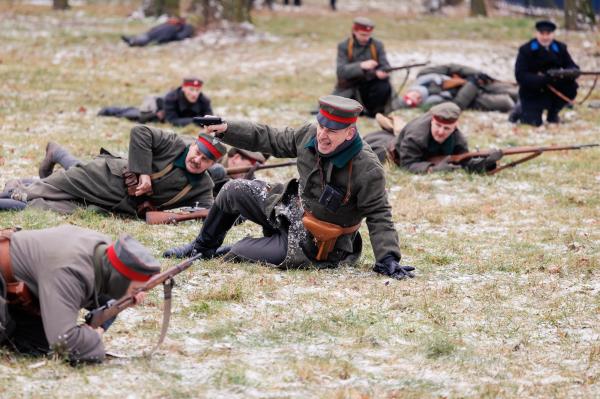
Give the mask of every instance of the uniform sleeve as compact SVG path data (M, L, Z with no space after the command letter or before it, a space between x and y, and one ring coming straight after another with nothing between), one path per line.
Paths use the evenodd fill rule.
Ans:
M383 43L379 42L378 45L378 60L379 66L383 68L387 68L391 66L387 58L387 55Z
M574 61L569 53L566 45L565 44L563 48L564 54L564 61L563 68L569 69L572 68L580 69L579 67Z
M178 105L178 97L176 91L172 91L165 97L163 106L165 113L165 120L172 125L180 127L185 126L192 123L192 118L188 117L180 117Z
M391 207L388 201L385 186L385 178L383 168L374 168L368 172L365 180L366 184L361 184L357 193L357 206L360 213L365 216L371 243L376 261L380 261L389 254L394 254L399 260L401 256L398 239L398 235L393 223Z
M424 160L424 154L421 148L415 140L409 136L407 136L407 130L402 130L396 143L396 152L398 153L400 160L400 167L404 168L413 173L426 173L428 168L434 164Z
M169 153L175 145L181 145L182 141L176 134L156 128L152 128L144 125L140 125L135 127L131 130L129 147L128 162L129 170L135 173L148 175L153 173L152 167L153 157L159 157L161 153Z
M525 88L534 90L543 88L547 82L547 79L545 75L540 75L535 72L529 71L529 62L528 57L533 56L530 54L526 54L526 49L522 48L519 51L515 64L515 77L520 86Z
M360 66L360 61L354 62L350 62L347 52L347 40L338 45L338 51L336 64L337 66L337 76L339 80L348 80L360 78L364 78L365 74L364 70Z
M70 360L80 361L99 362L105 358L105 350L101 337L97 332L86 325L77 325L77 320L81 304L85 302L87 290L83 282L83 278L66 269L62 269L55 273L50 278L40 282L38 286L39 299L45 334L51 349L56 351L67 350Z
M463 110L467 109L473 102L479 94L479 89L476 84L467 80L457 92L453 100L453 102L457 105Z
M247 121L234 120L227 122L228 128L222 137L224 142L241 149L272 154L273 156L281 158L297 158L297 145L296 141L301 130L309 127L307 126L297 130L290 128L278 129L262 124L257 124Z

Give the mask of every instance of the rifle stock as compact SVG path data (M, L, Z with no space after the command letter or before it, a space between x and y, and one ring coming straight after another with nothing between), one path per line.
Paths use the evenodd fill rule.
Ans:
M577 150L585 148L600 146L600 144L584 144L582 145L558 146L529 146L511 147L500 150L504 156L508 155L540 153L552 151ZM492 150L483 150L479 151L476 151L453 155L443 156L445 155L435 156L429 158L426 160L436 165L443 161L447 160L447 162L454 164L459 164L474 157L484 157L489 156Z
M157 211L148 211L145 216L147 224L153 225L160 224L175 224L184 221L188 220L203 219L208 215L209 209L203 208L198 210L189 212L183 212L179 213L175 212Z
M86 323L93 328L98 328L108 320L115 317L124 310L136 304L135 295L141 292L147 292L189 268L194 262L202 257L202 254L198 254L163 272L155 275L133 294L124 297L114 302L109 302L108 304L93 310L86 314L85 319Z

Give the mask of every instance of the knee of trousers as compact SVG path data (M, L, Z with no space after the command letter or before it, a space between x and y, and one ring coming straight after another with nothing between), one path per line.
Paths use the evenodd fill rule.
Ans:
M215 205L225 212L235 212L237 207L236 205L239 201L256 195L256 188L250 186L259 184L257 180L232 179L226 183L219 192L215 200Z

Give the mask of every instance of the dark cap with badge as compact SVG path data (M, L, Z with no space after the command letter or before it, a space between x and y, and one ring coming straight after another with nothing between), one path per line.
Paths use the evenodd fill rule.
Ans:
M327 128L334 130L344 129L357 121L358 117L363 110L363 106L358 102L352 99L334 95L327 95L319 98L319 111L316 118L319 124Z
M371 32L375 27L375 25L373 21L368 18L364 17L356 17L353 21L353 29L358 31Z
M115 269L128 280L145 282L150 279L152 275L160 272L160 264L142 244L128 234L122 234L114 243L107 248L106 252L108 259L113 267Z
M200 79L195 77L188 77L183 79L182 87L190 87L201 88L204 82Z
M554 32L557 28L556 24L551 21L547 20L539 20L541 21L537 21L535 25L535 29L540 32Z
M196 141L196 145L201 152L209 158L214 161L218 161L227 151L227 149L223 143L213 136L204 133L200 133Z
M452 124L456 122L461 114L461 110L459 106L451 102L446 102L439 104L432 107L429 112L432 114L432 118L437 122L443 124Z

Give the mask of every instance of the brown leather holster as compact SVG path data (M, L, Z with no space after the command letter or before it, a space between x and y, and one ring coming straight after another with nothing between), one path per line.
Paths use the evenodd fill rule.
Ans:
M152 192L148 193L142 197L136 197L135 195L136 189L139 183L139 178L137 174L128 170L122 172L122 176L128 195L135 204L136 212L139 218L144 218L146 213L149 211L154 211L158 209L147 199L147 196L152 195Z
M444 90L448 90L456 88L461 87L468 81L458 75L454 74L451 78L446 80L442 82L442 89Z
M315 260L322 261L326 260L328 256L334 248L338 237L356 232L360 228L361 223L348 227L344 227L317 219L314 215L307 211L306 210L302 220L305 228L312 234L316 242L318 252Z
M20 307L27 312L36 315L40 315L39 303L37 299L31 292L25 283L19 281L14 278L10 256L10 238L17 229L5 229L0 231L0 271L7 287L7 301L9 305L15 305Z

